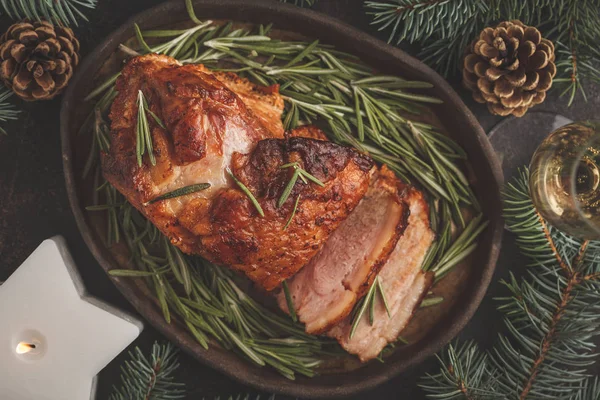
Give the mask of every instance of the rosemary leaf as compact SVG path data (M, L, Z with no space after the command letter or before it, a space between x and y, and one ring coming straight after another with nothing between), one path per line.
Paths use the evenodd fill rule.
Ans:
M300 167L297 162L290 162L279 167L282 168L286 168L293 167L295 171L292 177L282 193L278 202L277 207L281 207L288 199L299 177L306 185L308 183L307 179L317 184L322 187L324 186L324 183ZM297 198L296 205L297 205L298 200ZM295 207L294 210L295 213Z
M188 321L185 321L187 327L194 337L198 342L204 349L208 349L208 343L206 335L199 331L193 324Z
M161 201L174 198L183 196L205 190L211 187L210 183L201 183L197 184L194 184L183 187L164 194L157 197L147 202L143 203L145 206Z
M287 68L292 66L294 65L303 59L308 55L315 49L319 42L320 41L316 40L311 43L305 47L305 49L298 54L291 60L286 64L282 68Z
M103 93L108 89L113 87L117 79L121 74L121 72L118 72L110 77L99 86L96 88L89 94L84 98L84 102L86 102L94 98Z
M289 288L286 280L285 279L282 283L282 285L283 289L291 319L295 322L298 320L297 316Z
M229 168L226 168L226 171L238 186L248 197L252 203L255 207L261 217L264 217L264 212L258 201L247 187L240 181L235 177Z
M292 213L289 218L286 224L283 229L285 231L291 223L296 213L298 205L300 199L300 195L298 195L296 199Z
M374 283L375 290L370 298L369 305L369 326L373 326L375 315L375 306L376 300L375 302L377 290L377 287Z
M140 28L138 24L134 22L134 28L135 34L139 44L145 52L150 53L152 53L152 49L149 46L144 39Z
M326 186L325 185L324 183L314 176L306 171L300 168L298 168L299 174L300 172L301 177L304 177L318 185L322 187Z
M375 280L376 282L378 291L381 297L389 319L390 317L391 319L391 314L388 303L386 295L382 285L381 280L379 276L377 276Z
M171 317L169 308L166 297L165 290L165 285L161 278L156 275L152 276L157 297L166 322L169 324L171 323Z
M297 181L298 177L300 173L298 169L296 169L289 182L284 189L278 201L277 206L278 208L282 206L287 200L289 197L294 186Z
M365 136L364 131L364 127L362 114L360 102L360 98L357 91L356 87L353 88L353 89L355 104L355 113L357 120L357 128L358 140L363 143Z
M192 0L185 0L186 9L188 13L189 18L195 23L199 25L202 24L202 21L198 19L196 15L193 7Z
M420 308L424 308L436 305L441 303L445 300L443 299L445 298L438 296L434 297L431 297L423 299L420 305Z
M150 271L131 270L125 269L113 269L107 272L112 276L125 277L147 277L159 275L168 272L167 270L155 271L154 272Z
M190 295L192 289L192 285L190 275L189 268L183 254L179 249L174 247L175 259L179 266L180 272L185 293L188 295Z
M352 325L351 331L349 337L351 339L353 338L356 330L365 312L370 305L374 297L376 286L372 284L367 294L363 299L362 303L355 316Z
M165 125L164 124L158 116L148 108L146 108L146 111L152 116L155 121L162 129L166 129Z

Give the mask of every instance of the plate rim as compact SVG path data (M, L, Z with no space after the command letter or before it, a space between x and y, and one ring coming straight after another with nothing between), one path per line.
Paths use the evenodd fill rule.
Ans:
M390 362L382 373L341 385L306 385L304 380L291 381L282 377L277 378L265 376L264 370L241 359L247 369L258 370L262 373L241 373L219 357L219 350L212 349L204 350L192 340L186 340L176 335L181 326L172 328L161 322L163 317L154 306L148 307L136 294L123 279L108 275L119 290L141 315L159 331L201 362L240 382L264 391L304 397L339 397L353 395L373 388L395 377L405 370L437 352L458 334L470 320L482 301L491 281L499 254L503 227L501 213L495 211L489 218L490 248L479 278L466 306L453 312L454 317L445 331L434 335L434 339L424 344L405 361ZM437 90L442 92L466 119L466 123L473 132L479 146L488 162L493 181L494 199L500 202L500 189L503 178L501 165L481 125L449 83L425 64L401 50L341 21L318 12L271 0L256 0L250 3L243 0L193 0L196 7L223 8L250 8L279 13L287 18L302 20L343 36L352 38L362 45L371 46L374 52L391 57L427 77ZM124 35L133 36L133 22L142 23L157 14L170 13L178 14L185 10L184 0L171 0L134 15L113 31L95 48L87 55L77 70L62 100L60 115L61 146L64 172L69 203L79 230L86 244L96 260L106 272L113 263L107 255L109 251L97 237L92 227L88 224L79 200L73 162L70 134L70 111L77 97L76 90L89 75L97 73L100 66L98 62L112 53Z

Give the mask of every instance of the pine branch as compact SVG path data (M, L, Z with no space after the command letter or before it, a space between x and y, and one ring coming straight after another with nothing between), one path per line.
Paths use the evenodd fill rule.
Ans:
M579 389L587 376L586 367L594 362L592 338L598 335L600 326L600 303L599 282L595 280L585 280L584 276L597 271L598 263L589 252L598 249L599 242L583 241L570 237L551 228L539 216L530 200L528 186L528 173L526 169L512 186L508 187L506 196L514 201L520 198L522 203L530 212L516 213L507 209L506 219L509 229L514 232L519 231L517 238L519 244L538 266L535 271L529 271L528 277L519 285L514 276L505 284L511 293L511 297L502 298L499 309L505 313L505 322L510 333L509 337L501 336L498 344L494 349L491 359L496 368L506 368L499 378L499 390L509 397L523 399L544 395L553 398L566 398ZM556 259L548 259L544 252L539 259L535 254L534 238L542 233L545 237L547 245ZM531 212L535 212L536 224L532 224Z
M3 89L0 93L0 122L5 122L9 120L14 120L18 119L18 114L19 116L20 111L15 109L14 105L6 100L14 93L7 89ZM5 135L8 133L0 126L0 133Z
M475 400L489 400L500 397L496 392L496 383L497 371L489 365L488 356L484 353L471 341L457 347L451 344L443 355L437 357L442 368L438 374L432 375L428 374L422 381L419 386L429 392L429 397L442 400L458 399Z
M554 81L561 90L561 95L568 94L570 106L579 91L585 100L584 81L600 82L600 53L597 44L600 40L600 0L406 0L369 1L365 1L365 5L372 18L372 24L379 26L379 30L389 31L388 42L398 44L404 42L420 44L421 51L418 56L446 77L458 73L462 66L462 58L466 48L482 29L503 20L520 19L523 23L538 27L544 36L554 42L556 47L556 64L558 73Z
M490 12L489 0L464 1L448 0L394 0L389 2L365 1L365 7L373 17L372 25L379 25L378 31L389 29L390 31L388 42L394 42L398 44L404 41L411 43L420 42L433 36L440 39L446 39L457 36L463 26L473 19Z
M78 27L78 20L88 21L83 10L95 9L98 0L0 0L0 5L4 11L10 18L14 19L47 20L57 24L66 25L72 24Z
M173 400L185 398L184 384L173 382L173 374L179 367L177 351L171 343L160 345L155 341L148 359L137 346L133 353L129 352L130 359L121 367L122 372L121 379L122 384L120 388L113 387L114 391L108 400ZM260 396L253 397L249 394L224 397L218 396L213 399L217 400L261 400ZM264 400L275 400L274 394Z
M586 78L597 83L600 82L600 72L598 68L600 57L598 50L597 43L600 38L600 17L598 13L600 1L585 0L576 2L572 1L562 5L565 11L558 25L550 30L549 35L554 36L557 47L557 59L556 63L559 76L555 81L565 88L561 94L569 94L569 106L573 103L577 90L585 99L586 95L583 86L582 80Z
M548 225L534 207L530 198L523 195L524 188L528 185L527 180L528 173L525 172L512 182L508 182L504 198L504 217L509 220L521 222L510 225L510 231L516 235L516 241L523 253L532 259L533 265L538 265L543 266L555 260L556 260L563 269L568 268L558 249L556 243L565 237L559 231Z
M177 352L171 343L164 345L160 345L155 341L150 357L146 357L137 346L133 352L129 352L130 359L124 363L121 369L122 373L121 378L122 383L120 388L114 387L113 393L110 397L110 400L169 400L180 399L184 397L183 384L174 382L173 374L178 369L179 365L177 357Z
M600 400L600 380L597 376L595 379L588 379L583 385L583 389L574 394L569 400Z
M418 56L446 77L459 71L464 51L476 34L497 17L497 0L475 0L471 1L453 0L390 0L382 2L376 1L364 1L369 14L373 17L372 24L379 25L378 30L390 30L388 42L398 44L406 41L410 43L418 43L422 49Z
M550 226L538 215L529 197L528 182L528 171L524 170L520 176L506 187L505 217L508 228L517 235L517 242L524 254L531 258L534 269L529 270L521 282L512 273L509 280L503 283L509 291L509 295L500 299L499 309L504 315L507 334L499 336L498 344L490 351L487 364L475 356L485 357L473 349L475 354L469 358L463 356L441 361L442 371L437 377L446 375L446 380L427 378L423 387L435 398L469 398L460 388L460 382L469 382L469 389L485 389L504 399L584 399L600 397L600 388L598 384L586 389L588 375L587 368L596 361L593 339L600 333L600 242L579 240L559 232ZM497 371L493 383L483 382L480 376L482 367ZM450 370L462 372L447 377ZM453 376L455 384L451 386Z

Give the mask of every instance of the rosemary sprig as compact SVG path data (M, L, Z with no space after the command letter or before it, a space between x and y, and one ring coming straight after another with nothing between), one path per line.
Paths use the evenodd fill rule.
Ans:
M378 275L373 282L366 295L358 304L358 307L355 307L351 330L349 337L352 339L358 326L366 311L369 310L368 315L370 325L373 325L375 316L375 306L378 297L380 297L384 305L388 318L391 318L391 314L385 293Z
M300 166L297 162L292 162L281 166L282 169L286 168L293 167L295 171L290 180L284 189L277 203L277 207L281 207L285 203L289 197L298 179L301 178L306 185L307 183L307 179L322 187L326 185L325 184L302 168ZM294 213L298 202L297 198L296 203L294 209Z
M198 184L194 184L179 188L159 196L149 201L144 203L144 207L145 206L152 204L159 201L170 199L178 197L183 196L210 188L212 186L208 183L200 183Z
M488 222L483 220L483 215L481 214L471 220L466 227L455 240L439 258L436 263L431 269L435 274L435 280L438 281L448 273L456 265L462 261L472 253L477 247L477 239L481 233L486 227Z
M284 294L291 319L295 322L298 320L296 311L294 306L292 297L286 280L284 280L282 284Z
M248 197L254 206L261 217L264 217L264 212L259 202L258 201L248 188L238 179L234 175L228 167L226 169L227 172L234 181L238 186Z
M142 161L143 155L147 152L151 163L154 167L156 164L156 160L153 151L153 145L150 128L146 114L149 110L143 92L139 89L137 100L138 112L136 128L136 153L138 165L140 168L142 165ZM165 126L160 122L161 127ZM158 118L152 113L154 117Z

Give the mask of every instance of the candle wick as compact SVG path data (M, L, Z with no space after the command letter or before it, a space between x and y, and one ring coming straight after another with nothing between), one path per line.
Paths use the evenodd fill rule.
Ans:
M34 344L24 342L20 342L17 346L16 351L19 354L23 354L35 349L36 349L36 345Z

